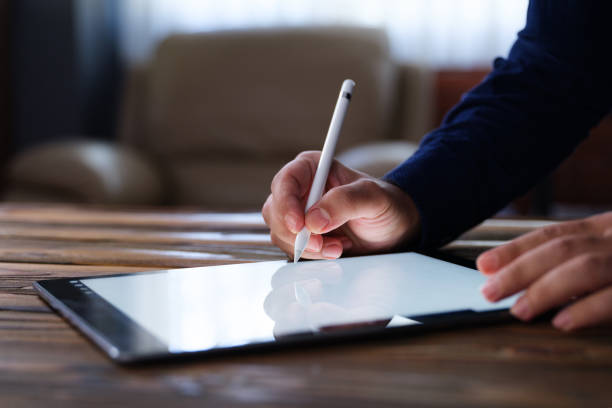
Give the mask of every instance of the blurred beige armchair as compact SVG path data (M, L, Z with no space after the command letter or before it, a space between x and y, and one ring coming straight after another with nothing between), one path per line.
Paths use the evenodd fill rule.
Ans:
M420 67L399 64L391 58L385 32L374 29L343 27L318 27L222 32L170 36L161 43L150 63L131 72L126 82L117 143L104 143L84 140L43 145L22 153L9 165L5 200L72 201L97 203L197 205L210 208L239 209L260 207L268 194L271 177L300 151L321 148L342 79L353 78L357 85L338 145L338 158L348 165L379 176L409 156L430 125L431 81L428 71Z

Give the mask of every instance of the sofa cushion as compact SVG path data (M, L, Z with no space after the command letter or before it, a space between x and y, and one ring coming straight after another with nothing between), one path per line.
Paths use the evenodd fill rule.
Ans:
M270 183L274 175L285 163L280 160L257 161L247 158L228 158L221 155L215 158L203 157L166 163L165 168L166 180L171 189L169 196L172 204L206 205L207 209L232 210L257 210L261 208L270 192Z
M112 204L159 204L163 195L161 178L155 167L148 159L129 148L107 143L89 140L69 140L37 146L18 155L9 164L6 179L7 187L4 192L3 199L11 201L69 201Z
M387 137L398 92L396 68L391 59L385 34L381 30L358 28L296 28L224 32L170 36L160 46L150 69L148 97L149 148L155 155L175 157L202 154L209 156L217 154L241 155L255 158L274 157L289 158L302 150L321 149L342 80L348 77L356 81L355 95L344 126L338 149Z

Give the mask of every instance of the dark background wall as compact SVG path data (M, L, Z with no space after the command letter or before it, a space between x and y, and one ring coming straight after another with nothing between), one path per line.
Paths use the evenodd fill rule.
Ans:
M12 0L10 4L10 51L12 86L12 150L18 151L40 143L83 135L112 139L120 77L118 58L117 23L117 0L55 0L51 1L29 0Z
M11 115L10 92L10 80L9 73L10 69L9 50L9 28L10 0L0 0L0 159L5 160L8 154L10 139L10 119Z

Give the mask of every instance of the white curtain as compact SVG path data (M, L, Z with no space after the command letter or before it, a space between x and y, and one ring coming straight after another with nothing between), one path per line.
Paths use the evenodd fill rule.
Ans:
M388 33L394 55L401 60L424 63L434 67L452 67L465 68L490 65L493 58L507 53L518 32L524 25L528 0L123 0L121 4L122 54L128 62L137 62L147 60L159 39L173 32L192 32L279 26L291 26L345 24L384 28Z

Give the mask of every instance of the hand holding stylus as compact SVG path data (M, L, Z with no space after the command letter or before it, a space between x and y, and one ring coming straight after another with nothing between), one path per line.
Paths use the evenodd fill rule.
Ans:
M396 186L349 168L333 160L333 148L329 149L325 161L320 156L326 154L325 147L330 146L328 136L323 153L314 151L301 153L278 172L271 183L272 192L263 207L262 213L271 231L271 240L290 256L312 259L336 259L344 253L359 254L388 251L415 239L418 234L419 222L418 212L410 197ZM303 235L311 235L305 240L305 248L301 255L295 251L296 235L307 228ZM329 170L321 173L316 169L323 165ZM317 183L315 173L320 177L324 181ZM322 190L309 194L315 187Z
M351 99L354 86L354 81L348 79L343 82L330 125L315 174L306 205L305 211L308 211L310 207L320 199L327 181L330 168L332 164L336 146L343 122ZM311 232L305 225L297 235L294 246L294 262L298 261L305 249L310 237Z

